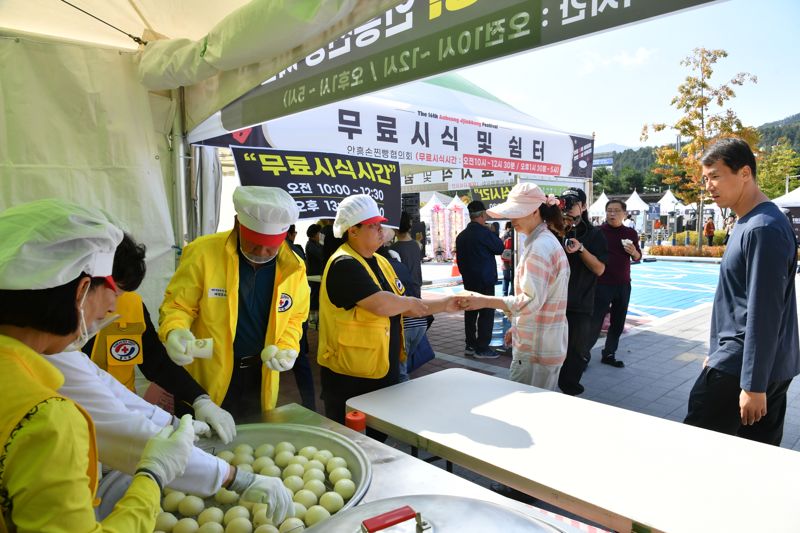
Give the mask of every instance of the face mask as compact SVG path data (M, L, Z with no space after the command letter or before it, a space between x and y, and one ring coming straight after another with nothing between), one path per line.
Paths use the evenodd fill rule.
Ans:
M97 333L116 320L122 315L116 314L110 315L101 320L95 321L88 328L85 320L84 305L89 290L88 287L82 298L79 309L79 336L63 349L66 351L80 351L90 339L94 337Z
M269 262L274 259L277 255L277 253L269 257L257 256L248 253L243 250L240 244L240 250L244 257L249 261L254 264L265 264Z

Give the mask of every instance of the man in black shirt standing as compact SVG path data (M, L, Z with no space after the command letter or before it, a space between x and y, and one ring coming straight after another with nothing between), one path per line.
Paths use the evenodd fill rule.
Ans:
M465 290L491 296L495 296L495 287L498 278L496 256L502 254L504 247L503 242L487 225L486 207L483 202L476 200L469 203L467 207L471 223L456 237L456 250L458 262ZM480 310L464 312L465 336L465 355L471 355L477 358L497 358L499 355L489 347L494 320L494 308L485 308Z
M567 318L569 329L567 355L559 375L559 387L564 394L579 395L585 390L580 381L589 359L592 339L592 317L594 309L595 289L598 277L603 274L607 260L607 244L603 233L592 225L588 217L586 195L584 191L578 188L568 188L560 198L565 222L568 229L564 246L570 265L570 274L568 291Z

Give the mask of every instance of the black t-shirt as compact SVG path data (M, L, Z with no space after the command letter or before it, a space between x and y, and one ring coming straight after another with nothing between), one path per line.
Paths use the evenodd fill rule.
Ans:
M595 289L598 278L584 263L580 256L584 252L576 252L567 255L571 271L569 280L567 312L593 314ZM578 239L590 253L603 263L607 263L608 257L607 243L602 231L590 225L583 223L576 228L576 234L567 236Z
M364 258L382 286L376 286L374 280L357 260L349 256L344 255L337 258L330 266L326 283L326 287L330 301L333 305L348 310L353 308L360 301L378 292L383 291L393 292L390 283L385 277L378 264L376 257ZM399 374L399 363L401 335L401 315L390 316L389 363L389 370L387 376L390 380Z

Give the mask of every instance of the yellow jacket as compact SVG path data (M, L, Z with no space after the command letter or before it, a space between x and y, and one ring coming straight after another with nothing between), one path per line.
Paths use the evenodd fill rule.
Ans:
M372 278L376 285L380 286L380 282L362 256L345 242L332 256L328 262L323 274L320 291L318 364L340 374L364 378L378 379L385 376L389 369L389 352L390 318L374 314L358 305L348 310L336 306L330 301L327 291L327 280L330 266L336 258L342 255L348 255L359 261ZM389 261L383 257L376 254L379 267L397 295L403 295L405 290ZM406 356L402 335L400 341L400 360L404 361ZM335 280L344 284L347 280Z
M170 331L179 328L190 329L196 338L214 338L213 356L209 359L197 359L185 367L194 378L208 393L214 403L220 405L226 396L233 371L233 343L237 325L239 276L238 225L233 230L201 237L186 246L179 265L166 290L164 299L160 308L159 336L164 343ZM264 345L276 344L281 348L299 350L303 322L308 318L310 292L305 273L305 264L284 241L279 248L272 305ZM279 373L262 366L262 410L271 409L277 404Z
M117 299L116 312L121 317L100 331L95 337L91 355L92 361L100 368L106 371L133 392L135 392L135 367L143 362L143 349L142 336L146 328L142 299L138 294L131 292L125 292Z
M14 531L19 532L152 532L159 509L160 492L156 483L146 476L135 476L131 486L110 515L101 524L96 521L93 506L97 485L97 455L93 423L87 413L75 403L55 392L63 385L63 375L44 358L19 341L0 334L0 431L0 532Z

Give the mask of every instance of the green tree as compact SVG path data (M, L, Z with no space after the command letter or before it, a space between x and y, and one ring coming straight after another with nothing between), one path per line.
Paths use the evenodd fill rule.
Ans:
M619 174L619 179L622 190L621 192L631 193L635 190L642 192L644 185L645 177L643 173L631 167L624 167Z
M593 177L594 191L606 192L606 194L614 194L620 192L621 187L619 178L605 167L602 167L594 170Z
M748 82L757 83L757 78L752 74L741 72L725 83L715 86L711 84L715 64L728 55L726 51L695 48L690 56L681 61L681 65L689 68L690 73L678 87L678 93L669 103L683 114L673 124L657 123L643 126L641 139L646 142L650 131L659 132L669 128L677 131L684 143L680 146L666 146L656 149L656 165L653 171L662 175L664 183L674 186L675 194L685 203L702 201L703 190L701 166L699 160L706 148L719 138L734 136L744 139L752 147L756 147L759 136L756 129L744 126L734 111L726 105L736 96L733 86L741 86ZM698 217L697 231L700 231L702 217ZM702 240L698 239L698 248L702 247Z
M766 149L762 153L758 164L757 177L760 189L771 199L783 195L785 191L787 176L793 176L798 174L800 170L800 156L792 147L789 140L784 137L779 139L777 144Z

